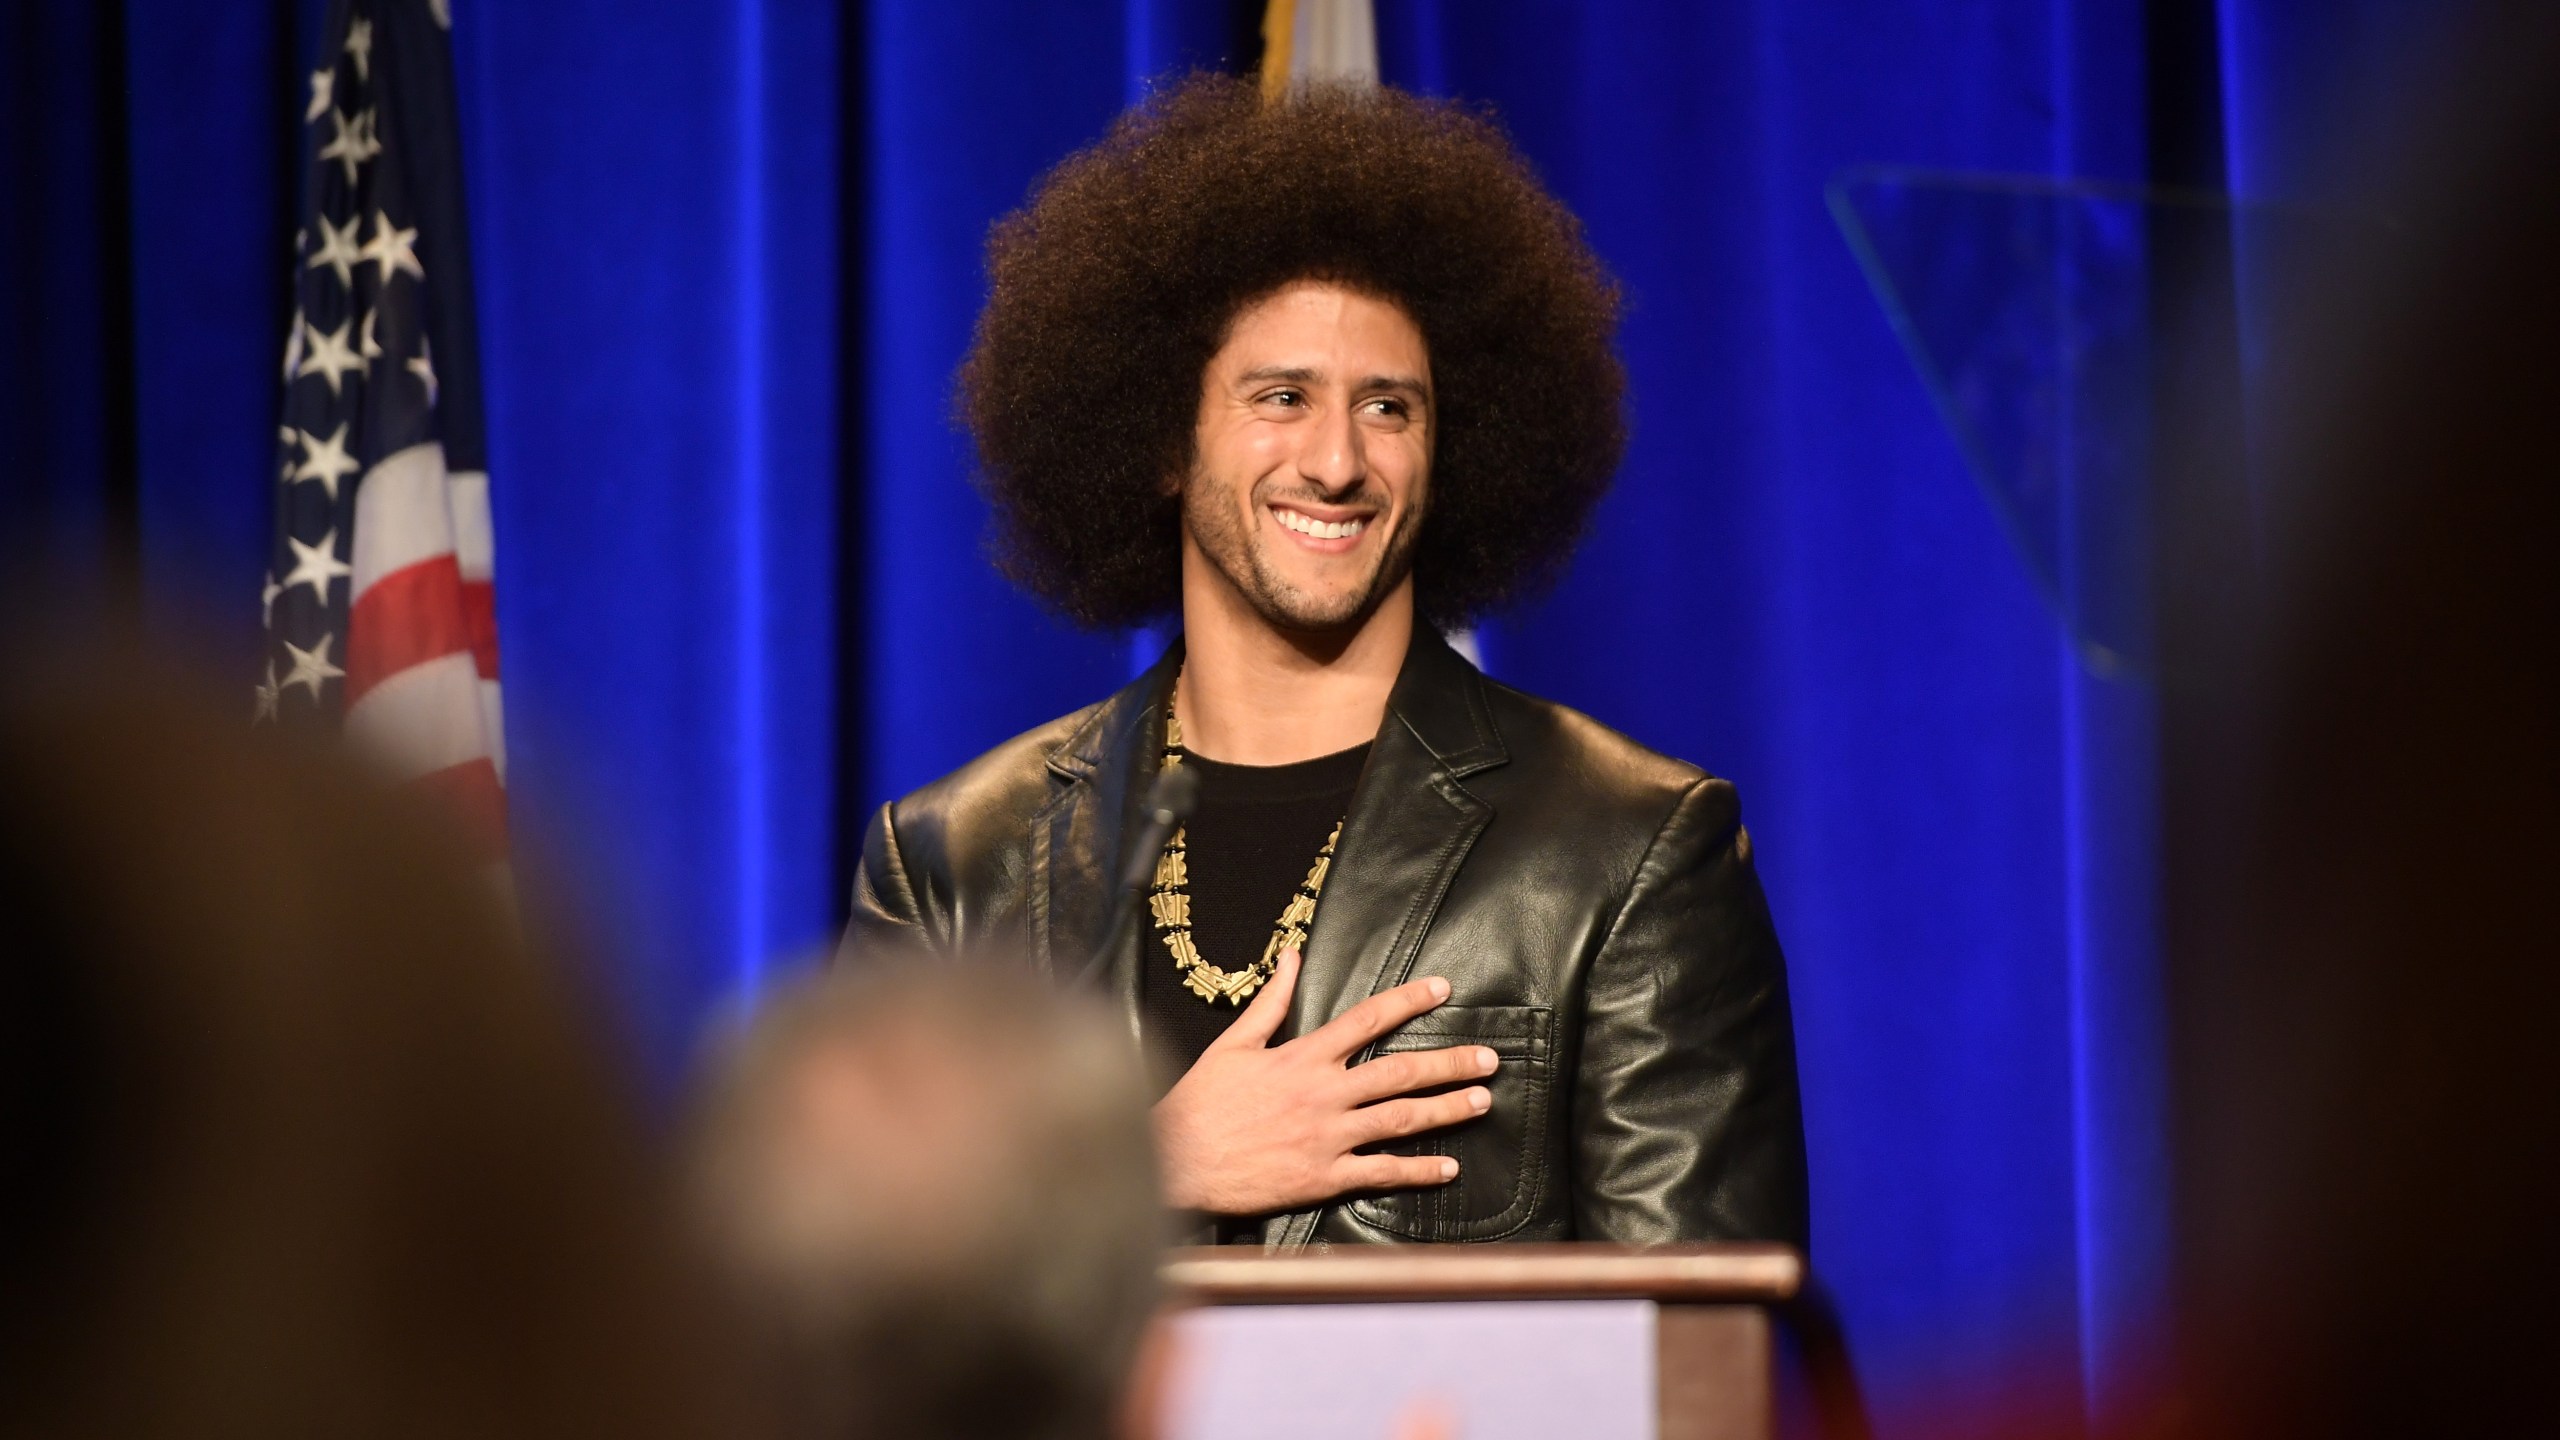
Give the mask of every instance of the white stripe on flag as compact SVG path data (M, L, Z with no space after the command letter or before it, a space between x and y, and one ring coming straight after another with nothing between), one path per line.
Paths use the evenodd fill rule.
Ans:
M418 562L455 552L455 539L442 446L432 443L407 448L388 456L366 473L357 490L350 603L383 578Z
M478 680L480 705L484 726L484 741L501 783L505 783L507 767L501 684L497 679Z
M486 756L495 758L488 742L481 683L472 653L459 651L409 667L381 681L348 710L345 723L347 737L359 750L404 778L423 775Z
M489 502L489 476L483 471L452 472L448 478L449 509L460 576L467 581L488 581L494 579L494 539Z

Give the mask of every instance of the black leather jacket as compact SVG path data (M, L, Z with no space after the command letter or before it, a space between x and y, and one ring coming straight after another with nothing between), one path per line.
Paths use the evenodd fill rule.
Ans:
M1488 1115L1397 1144L1401 1152L1456 1154L1462 1177L1446 1187L1352 1197L1263 1221L1266 1246L1375 1241L1807 1241L1807 1185L1792 1031L1782 960L1731 784L1648 750L1577 713L1489 681L1427 628L1418 626L1352 804L1308 943L1284 1038L1316 1027L1368 995L1424 974L1446 977L1452 998L1381 1042L1378 1052L1478 1042L1501 1056ZM947 951L979 944L1026 947L1037 963L1072 974L1111 928L1106 888L1160 754L1163 704L1179 661L1179 646L1146 675L1111 698L1010 741L875 815L867 834L845 947L880 939ZM1106 963L1105 982L1136 1023L1136 965L1167 962L1139 929Z

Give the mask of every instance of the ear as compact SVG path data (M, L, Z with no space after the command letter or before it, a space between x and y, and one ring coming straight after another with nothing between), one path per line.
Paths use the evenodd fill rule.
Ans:
M1200 446L1199 436L1196 429L1176 462L1168 467L1157 479L1157 492L1162 498L1179 499L1186 488L1188 480L1199 468Z

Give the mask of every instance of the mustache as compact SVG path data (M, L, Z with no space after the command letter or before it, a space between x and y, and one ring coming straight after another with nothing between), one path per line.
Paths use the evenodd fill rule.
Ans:
M1311 486L1282 486L1256 487L1253 498L1257 504L1298 504L1317 507L1363 506L1380 513L1390 508L1388 498L1375 492L1375 487L1364 481L1340 491L1330 492Z

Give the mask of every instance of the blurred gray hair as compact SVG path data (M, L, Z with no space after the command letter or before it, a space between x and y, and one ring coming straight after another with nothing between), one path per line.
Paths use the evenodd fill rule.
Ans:
M1126 1026L1094 1002L1060 993L1028 967L890 957L822 974L775 997L716 1065L695 1122L696 1199L781 1367L786 1399L807 1433L832 1437L1093 1440L1110 1433L1159 1292L1156 1271L1168 1229L1158 1196L1144 1070Z

